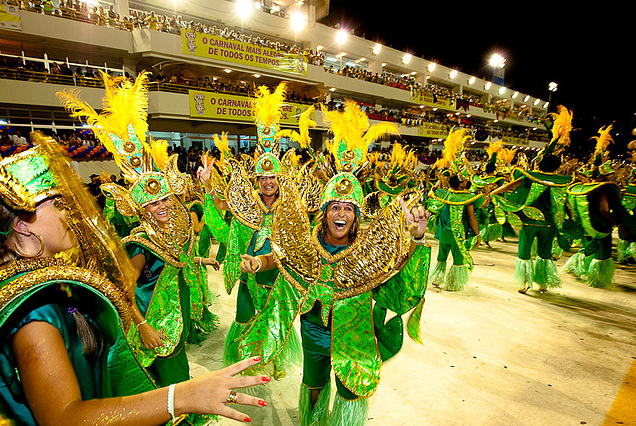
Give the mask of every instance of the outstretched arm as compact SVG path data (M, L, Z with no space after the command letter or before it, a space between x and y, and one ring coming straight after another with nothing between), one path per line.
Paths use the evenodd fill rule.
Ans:
M162 388L136 395L101 399L82 400L79 384L62 337L56 327L44 322L31 322L20 329L14 336L11 346L28 403L38 424L47 425L70 424L108 424L112 423L136 425L163 424L171 419L168 409L168 388ZM242 371L256 364L259 359L248 359L225 369L203 375L174 386L174 415L178 416L185 413L218 414L239 421L250 421L247 416L225 405L231 389L264 384L270 379L266 376L256 376L232 377ZM238 393L238 403L247 405L264 406L268 404L260 399Z

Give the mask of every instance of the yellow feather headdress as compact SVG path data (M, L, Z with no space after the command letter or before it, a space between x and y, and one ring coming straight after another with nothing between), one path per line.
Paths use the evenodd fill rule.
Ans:
M369 145L373 142L387 135L399 135L397 128L393 123L379 123L371 125L365 112L354 101L346 100L344 112L335 111L329 111L321 104L321 108L325 122L329 124L331 132L334 136L330 149L337 161L336 167L338 170L352 172L366 159Z
M450 130L450 132L445 141L442 156L435 163L433 167L436 168L449 168L454 173L458 174L464 170L466 171L467 161L463 155L465 144L472 136L468 133L468 129Z

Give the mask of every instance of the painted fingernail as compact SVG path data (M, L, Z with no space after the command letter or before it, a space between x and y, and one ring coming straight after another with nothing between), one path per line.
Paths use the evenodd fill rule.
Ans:
M259 400L258 403L261 406L265 407L269 404L267 402L263 400Z
M261 357L260 356L256 356L252 358L254 359L252 360L259 362L261 361Z
M247 422L251 422L251 418L249 417L245 417L244 421Z
M265 382L269 382L271 379L271 377L267 376L263 376L262 379Z

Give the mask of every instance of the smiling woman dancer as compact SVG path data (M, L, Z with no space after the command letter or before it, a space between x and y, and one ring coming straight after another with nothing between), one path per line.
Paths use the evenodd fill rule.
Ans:
M272 225L273 254L264 259L246 257L242 266L248 272L277 265L280 273L266 305L250 322L241 338L242 353L263 356L263 365L274 360L283 346L299 314L304 355L302 387L300 393L300 418L303 425L324 423L350 425L366 424L369 397L375 392L379 383L382 362L396 354L402 346L403 314L413 311L406 330L414 340L419 340L419 324L430 258L430 247L425 245L424 236L428 213L419 205L409 212L406 206L416 204L422 193L407 191L384 207L365 231L359 229L363 198L362 186L354 174L365 162L368 144L393 128L370 126L366 116L354 102L348 102L344 113L324 111L335 137L331 149L336 159L336 173L326 182L321 201L322 217L313 231L298 190L290 178L281 175L279 203ZM329 414L331 368L335 373L337 390L332 412ZM387 322L387 309L397 314Z
M168 157L165 144L146 140L147 75L142 72L134 82L126 79L116 79L104 74L105 96L103 102L106 107L99 114L91 107L77 98L74 93L61 93L60 96L74 117L86 117L97 137L112 154L124 177L127 187L112 183L101 185L102 191L108 198L114 199L117 210L124 216L136 217L139 223L122 241L130 256L137 283L133 307L133 325L128 334L128 340L140 359L142 366L147 367L159 385L164 386L186 380L190 377L188 361L185 350L186 340L198 322L213 321L205 303L205 288L197 279L186 279L186 269L194 270L208 260L193 255L195 241L190 215L179 197L187 190L186 176L177 169L177 154ZM209 259L211 265L219 267L215 260ZM199 328L208 329L206 323Z
M249 421L248 417L225 405L230 402L259 406L267 405L264 401L236 392L231 389L266 383L267 377L231 377L257 363L257 359L246 360L231 367L164 388L158 388L136 359L124 336L132 321L129 298L134 285L131 263L117 242L115 231L102 220L101 213L55 142L37 136L37 147L1 161L0 170L0 367L0 424L7 420L20 424L160 424L181 417L184 413L218 414L240 421Z

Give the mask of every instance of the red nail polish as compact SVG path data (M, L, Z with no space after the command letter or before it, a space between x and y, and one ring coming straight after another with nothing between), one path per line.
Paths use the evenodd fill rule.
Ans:
M251 418L249 417L245 417L244 421L247 422L251 422Z
M268 406L268 403L267 402L263 400L259 400L258 403L259 405L264 407Z
M261 357L260 356L256 356L252 359L255 361L259 362L261 361Z
M272 379L268 376L263 376L262 379L264 382L268 382Z

